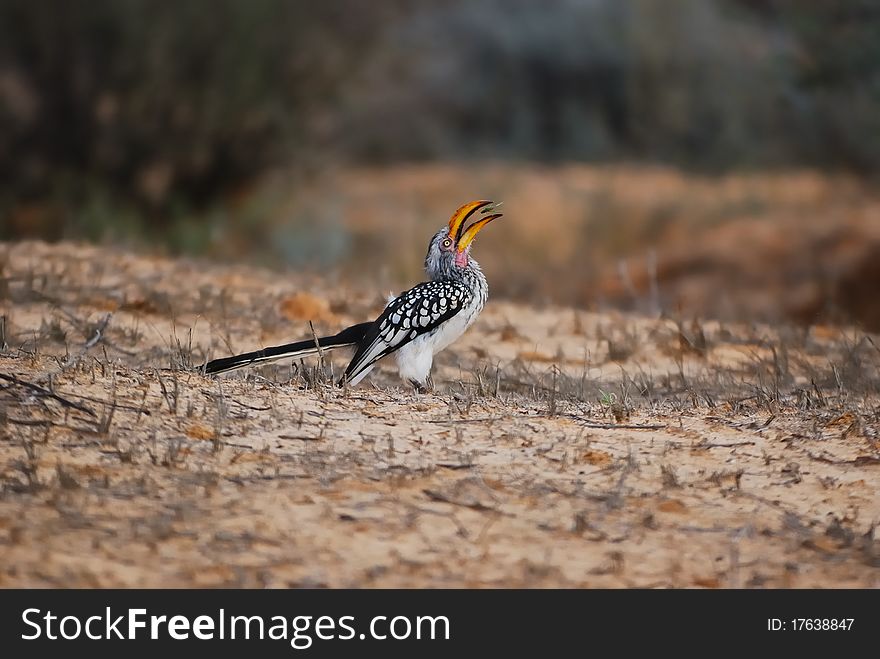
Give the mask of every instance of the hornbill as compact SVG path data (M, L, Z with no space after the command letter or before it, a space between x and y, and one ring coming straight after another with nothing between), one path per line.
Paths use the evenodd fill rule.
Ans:
M448 224L437 232L430 241L425 259L425 268L428 280L390 299L383 311L374 321L353 325L332 336L314 338L210 361L203 367L206 374L214 374L291 357L299 357L323 350L354 346L355 352L338 384L357 385L382 357L395 353L400 376L422 393L429 389L433 357L457 339L474 321L485 305L488 294L488 283L477 262L469 256L472 243L482 229L503 214L494 212L501 205L484 199L465 204L453 214ZM478 210L482 217L465 229L465 224Z

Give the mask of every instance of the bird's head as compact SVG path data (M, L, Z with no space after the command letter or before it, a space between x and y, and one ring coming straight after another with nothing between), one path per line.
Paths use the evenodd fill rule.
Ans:
M430 279L453 275L456 270L467 268L470 262L469 253L473 242L479 232L492 221L503 215L495 212L501 203L484 200L470 202L460 207L452 216L447 226L438 231L431 240L425 260L425 267ZM466 223L478 210L482 217L466 228Z

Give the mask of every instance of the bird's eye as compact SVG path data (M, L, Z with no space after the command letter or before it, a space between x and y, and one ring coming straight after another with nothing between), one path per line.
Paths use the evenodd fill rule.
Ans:
M452 242L449 238L445 238L442 244L443 248L447 248L451 247L452 243Z

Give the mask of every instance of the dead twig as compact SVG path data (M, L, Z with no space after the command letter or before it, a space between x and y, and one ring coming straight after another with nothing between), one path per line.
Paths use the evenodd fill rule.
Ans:
M104 338L104 333L112 318L113 313L107 313L94 327L90 336L77 354L69 356L67 360L61 365L62 370L69 368L74 364L89 350L100 342Z
M850 460L835 460L822 455L818 455L813 453L807 452L808 457L813 460L816 461L834 465L845 465L862 466L880 464L880 457L868 455L862 455Z
M124 410L136 412L149 416L151 411L143 409L143 406L139 407L105 399L79 394L69 393L65 395L70 397L88 401L105 405L112 405L121 410Z
M87 350L96 345L103 337L104 332L112 317L112 313L107 313L95 328L92 337L84 344L84 348Z
M312 321L310 319L309 324L310 329L319 358L319 364L322 375L326 376L326 365L324 353L316 333L314 329Z
M49 420L45 420L37 419L33 420L29 419L19 419L7 416L5 420L7 422L15 425L32 426L56 426L58 425Z
M267 406L261 407L249 405L233 398L229 398L228 400L244 408L256 411L268 411L273 409L272 406ZM213 400L214 396L208 392L202 392L205 397Z
M422 492L430 499L434 501L460 506L480 511L486 511L499 512L495 508L488 506L477 500L465 499L458 499L447 495L439 491L428 489L423 489Z
M604 423L582 422L581 425L586 428L603 429L616 429L639 430L658 430L665 429L668 427L663 424L626 424Z
M18 386L26 388L57 401L63 406L83 412L95 418L96 418L95 412L86 406L82 404L71 401L52 391L36 384L22 380L14 376L0 373L0 378Z
M435 464L439 468L454 470L469 469L475 466L473 463L459 463L443 462L439 462Z

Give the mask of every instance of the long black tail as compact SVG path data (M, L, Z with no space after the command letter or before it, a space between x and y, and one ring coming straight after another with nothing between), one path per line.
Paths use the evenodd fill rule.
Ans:
M243 367L266 363L287 358L303 356L318 352L313 338L301 341L267 348L234 356L209 361L204 367L206 374L215 374L233 370ZM322 350L350 346L361 342L367 330L374 323L364 322L347 328L332 336L318 338L318 344Z

